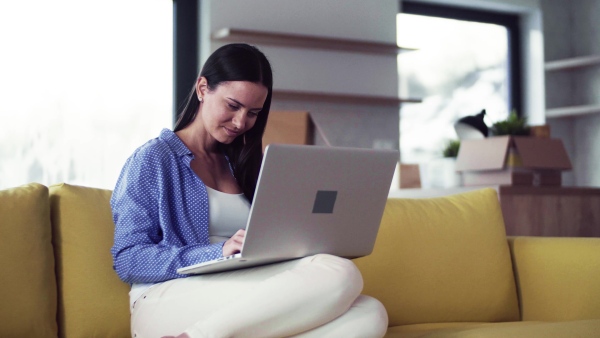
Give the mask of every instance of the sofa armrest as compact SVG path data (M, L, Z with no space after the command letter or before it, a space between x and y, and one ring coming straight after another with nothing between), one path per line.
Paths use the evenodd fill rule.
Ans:
M586 319L600 319L600 238L515 237L509 237L508 241L510 246L519 298L522 320L527 321L556 321Z

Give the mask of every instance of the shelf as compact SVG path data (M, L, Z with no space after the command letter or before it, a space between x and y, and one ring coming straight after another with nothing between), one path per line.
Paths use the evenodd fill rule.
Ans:
M590 55L592 56L577 57L559 60L553 61L545 62L545 71L556 71L573 69L592 66L596 65L600 65L600 55Z
M325 37L306 35L268 32L233 28L224 28L214 32L211 39L219 41L239 42L285 46L303 48L308 48L341 51L349 51L373 54L383 54L396 55L403 51L415 50L416 49L400 47L395 44L369 41Z
M569 70L600 65L600 55L592 55L588 56L576 57L546 62L545 65L545 71L554 71ZM565 118L600 113L600 104L592 104L590 105L582 105L562 107L552 108L546 110L546 118Z
M316 101L335 102L353 104L376 105L392 105L396 106L402 103L419 103L423 100L414 98L404 98L381 96L346 94L311 92L287 90L279 90L275 89L273 92L273 99L286 100Z
M583 105L581 106L576 106L555 108L547 109L546 112L546 118L552 118L571 117L591 114L600 113L600 105Z

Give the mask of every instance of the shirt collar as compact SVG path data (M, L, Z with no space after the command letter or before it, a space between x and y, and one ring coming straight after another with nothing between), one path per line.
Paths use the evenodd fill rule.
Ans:
M172 131L166 128L161 131L158 139L165 141L168 145L177 155L182 156L189 156L193 157L193 153L189 150L177 135ZM226 154L225 157L229 165L229 168L232 174L235 178L233 167L229 158Z
M181 140L174 132L170 130L165 128L160 132L159 138L167 143L170 148L179 156L192 155L192 153L185 145Z

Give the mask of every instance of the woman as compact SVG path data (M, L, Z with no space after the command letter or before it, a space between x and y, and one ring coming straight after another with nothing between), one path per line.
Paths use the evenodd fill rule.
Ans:
M137 149L125 164L112 195L111 205L116 226L112 253L116 272L123 281L132 284L130 299L132 318L131 330L134 337L157 337L178 335L182 337L280 337L284 336L315 337L382 337L387 327L387 315L382 305L375 299L361 295L362 279L358 270L351 261L330 255L317 255L287 262L221 273L188 277L176 273L178 268L240 252L262 158L262 138L270 108L272 92L272 74L269 62L259 50L246 44L231 44L219 48L206 61L173 132L165 128L159 136Z

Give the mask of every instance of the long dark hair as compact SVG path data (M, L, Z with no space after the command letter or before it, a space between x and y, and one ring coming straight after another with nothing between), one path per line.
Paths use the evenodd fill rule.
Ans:
M206 61L198 77L205 77L207 81L209 90L215 90L222 82L237 81L245 81L262 84L269 90L263 108L259 113L253 127L235 139L231 144L220 144L223 153L228 157L233 169L233 173L244 194L251 203L254 195L259 172L262 161L262 139L270 109L273 83L271 66L264 54L255 47L247 44L228 44L217 49ZM189 125L194 119L200 105L194 85L179 116L175 125L174 132L178 131Z

